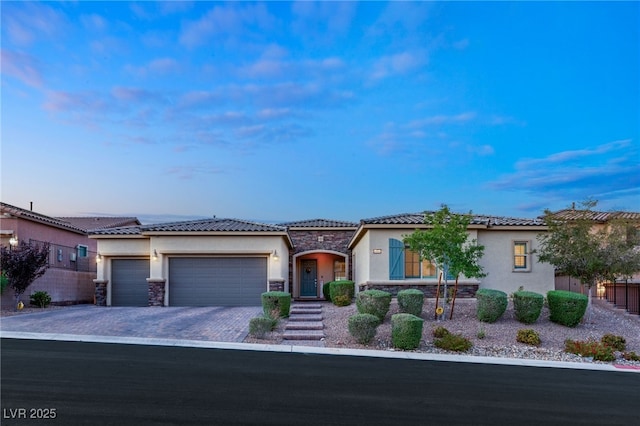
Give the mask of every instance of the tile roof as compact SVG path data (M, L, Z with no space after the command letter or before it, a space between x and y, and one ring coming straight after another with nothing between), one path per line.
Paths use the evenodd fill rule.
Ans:
M325 219L309 219L311 220L306 220L289 222L278 224L282 226L289 228L356 228L359 224L355 222L333 220Z
M625 220L640 221L640 212L635 212L613 211L608 212L590 211L586 218L598 222L605 222L618 219L621 220ZM574 220L583 217L585 210L568 209L564 209L556 212L552 212L552 215L560 219L567 220Z
M0 202L0 210L3 214L17 217L49 225L60 228L79 233L86 234L86 230L61 219L48 216L28 210L24 209L2 202Z
M67 222L76 227L88 231L109 228L122 227L127 226L140 225L140 221L135 217L104 217L100 216L98 217L57 217L56 219Z
M265 224L235 219L214 218L212 219L206 219L190 221L185 221L125 227L95 230L91 234L98 235L133 235L146 233L165 232L286 232L286 228L281 226Z
M504 217L483 215L473 215L470 225L501 226L544 226L544 222L538 218L533 219ZM376 224L385 225L420 225L424 224L424 219L425 213L434 213L432 212L424 212L422 213L408 213L365 219L361 220L362 225Z

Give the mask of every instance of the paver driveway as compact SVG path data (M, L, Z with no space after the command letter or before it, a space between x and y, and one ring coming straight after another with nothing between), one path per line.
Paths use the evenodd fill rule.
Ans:
M81 335L114 336L198 340L225 342L242 342L247 334L250 319L261 314L263 308L258 307L99 307L92 305L79 305L45 312L11 316L0 319L0 330L4 331L44 333L57 333Z

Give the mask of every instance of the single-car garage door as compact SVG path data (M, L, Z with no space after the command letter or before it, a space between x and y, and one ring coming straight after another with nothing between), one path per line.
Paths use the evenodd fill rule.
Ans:
M148 306L148 284L146 280L149 276L149 259L113 259L111 262L111 306Z
M266 291L267 283L267 257L204 257L196 258L176 257L169 259L169 305L174 306L259 306L261 302L261 294Z

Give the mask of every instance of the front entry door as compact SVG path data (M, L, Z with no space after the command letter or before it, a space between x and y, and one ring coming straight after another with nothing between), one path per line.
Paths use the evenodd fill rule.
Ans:
M300 297L317 297L317 260L303 260L301 264L301 284Z

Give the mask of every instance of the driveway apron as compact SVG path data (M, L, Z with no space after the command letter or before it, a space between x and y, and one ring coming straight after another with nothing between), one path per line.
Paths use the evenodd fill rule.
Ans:
M44 312L4 317L0 319L0 330L5 331L43 333L57 333L82 335L180 339L225 342L242 342L247 335L250 319L262 313L262 307L99 307L92 305L80 305Z

